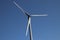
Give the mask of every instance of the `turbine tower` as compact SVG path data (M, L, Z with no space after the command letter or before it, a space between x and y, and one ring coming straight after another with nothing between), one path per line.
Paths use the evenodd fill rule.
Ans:
M33 40L32 30L31 23L31 16L49 16L47 14L39 15L29 15L28 12L27 12L20 7L15 1L12 2L25 14L28 18L28 22L27 26L26 35L26 37L29 30L29 34L30 40Z

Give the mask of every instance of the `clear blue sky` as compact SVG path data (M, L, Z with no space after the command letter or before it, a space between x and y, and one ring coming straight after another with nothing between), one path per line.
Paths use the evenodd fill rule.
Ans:
M26 31L27 21L27 17L20 11L22 10L20 10L14 5L12 1L16 1L23 9L27 11L31 14L48 14L48 17L32 17L32 23L33 37L34 40L60 40L60 0L0 0L0 40L29 40L29 36L26 37L25 33Z

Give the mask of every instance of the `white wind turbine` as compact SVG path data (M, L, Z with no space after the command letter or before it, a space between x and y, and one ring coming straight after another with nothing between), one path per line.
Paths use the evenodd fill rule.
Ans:
M49 16L47 14L39 15L29 15L28 12L27 12L20 7L15 1L12 2L25 14L28 18L28 22L27 26L26 35L26 37L29 29L29 34L30 40L33 40L32 30L31 23L31 16Z

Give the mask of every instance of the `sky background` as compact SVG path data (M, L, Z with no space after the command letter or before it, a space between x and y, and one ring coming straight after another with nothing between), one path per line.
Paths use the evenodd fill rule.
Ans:
M33 40L60 40L60 0L0 0L0 40L29 40L29 34L26 38L26 33L25 35L27 23L27 18L21 11L21 10L16 7L13 3L13 1L15 1L25 10L29 12L29 14L48 14L48 16L46 17L32 17L32 23L31 21L32 25L33 36Z

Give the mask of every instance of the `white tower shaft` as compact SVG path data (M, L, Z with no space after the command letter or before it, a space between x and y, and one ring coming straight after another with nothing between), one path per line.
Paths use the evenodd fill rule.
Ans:
M33 40L32 30L31 23L31 17L29 17L30 23L29 29L30 35L29 33L30 36L30 40Z

